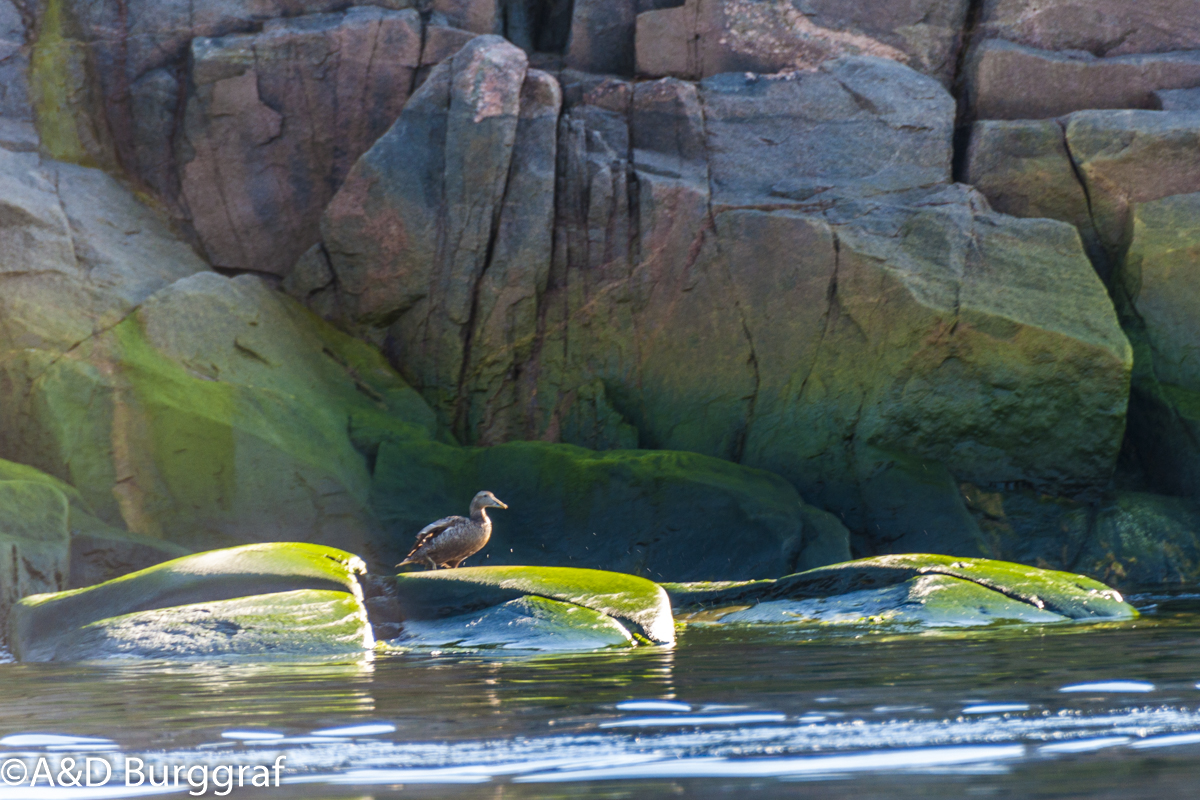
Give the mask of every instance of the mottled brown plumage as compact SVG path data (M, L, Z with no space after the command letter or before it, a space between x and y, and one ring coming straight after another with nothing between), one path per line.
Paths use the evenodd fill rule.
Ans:
M489 491L481 491L472 499L469 518L450 516L431 523L419 532L413 549L398 566L420 563L435 569L439 567L456 568L467 558L482 549L490 539L492 523L486 512L489 507L506 509L507 505L498 499Z

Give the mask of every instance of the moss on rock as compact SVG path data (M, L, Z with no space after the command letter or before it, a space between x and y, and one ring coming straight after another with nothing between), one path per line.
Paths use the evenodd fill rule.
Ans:
M528 595L476 612L435 620L410 620L405 624L403 637L390 644L402 647L427 647L494 648L509 650L573 651L632 646L636 641L621 623L604 613L582 606L536 596Z
M805 507L796 490L776 475L693 453L654 451L590 451L579 447L533 442L515 442L488 448L459 448L428 440L387 442L379 449L372 501L392 538L391 564L401 560L420 528L443 515L464 513L473 494L484 487L495 492L510 508L493 514L495 526L491 545L473 560L491 565L536 562L636 573L655 580L754 577L786 574L800 567L829 562L816 559L848 552L848 533L836 520L815 513L813 525L805 524Z
M876 594L871 601L882 614L883 602L909 603L914 592L920 593L931 586L941 592L948 587L955 590L948 594L935 594L946 618L953 619L956 607L981 609L982 617L1050 621L1041 611L1065 620L1131 619L1138 614L1115 590L1085 576L984 559L970 559L924 554L879 556L816 569L772 581L755 581L724 586L666 586L676 608L736 606L820 598L824 601L861 592L878 592L895 586L908 585L903 594ZM958 583L923 583L919 580L932 575L955 579ZM1015 617L1012 603L1026 606ZM979 598L988 598L980 606Z
M825 625L917 625L925 627L951 627L983 625L997 623L1051 623L1068 621L1066 617L1011 598L975 583L950 576L933 574L916 577L900 583L879 588L854 591L829 597L794 600L770 600L745 608L734 608L724 615L718 610L709 614L723 624L746 623L803 623Z
M398 598L402 612L407 620L437 620L499 605L526 596L540 597L585 607L614 618L656 643L672 643L674 639L673 619L667 594L653 582L631 575L596 570L554 567L513 567L474 567L403 574L397 577Z
M0 480L0 623L6 618L12 605L29 594L65 589L69 568L68 500L63 491L47 482L19 480Z
M296 590L136 612L90 623L77 630L55 653L56 660L81 660L116 657L159 658L194 658L228 656L252 656L259 659L336 656L370 651L375 644L362 603L351 593L325 590Z
M93 623L134 613L203 602L213 602L270 593L306 590L343 592L362 598L357 576L366 570L360 558L336 549L301 543L273 543L241 546L183 557L89 588L27 597L14 606L9 621L9 647L21 661L45 661L58 659L81 629Z

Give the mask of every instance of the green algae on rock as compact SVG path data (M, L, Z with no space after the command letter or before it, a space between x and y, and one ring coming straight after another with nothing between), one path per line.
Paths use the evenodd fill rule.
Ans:
M58 660L81 629L96 622L135 613L198 603L228 600L256 595L303 590L317 590L347 593L360 603L362 594L357 577L366 570L360 558L336 549L301 543L274 543L241 546L183 557L89 588L27 597L15 605L9 619L8 644L15 656L24 661Z
M672 644L675 638L673 619L668 596L659 586L644 578L620 573L586 569L554 567L475 567L401 574L396 580L400 608L406 620L438 620L496 606L528 595L581 606L603 614L629 626L650 641L661 644Z
M919 554L874 557L820 568L772 581L755 581L728 585L664 585L677 608L768 607L758 610L738 608L721 617L722 621L766 621L799 620L919 622L932 625L979 624L1000 620L1035 622L1078 620L1117 620L1134 618L1138 614L1115 590L1084 576L998 561Z
M532 595L526 595L483 610L435 620L410 620L405 622L403 637L389 644L402 648L419 647L495 648L506 650L572 651L633 646L636 640L621 623L604 613L583 606Z
M719 615L720 623L767 623L796 622L822 624L913 624L929 627L950 627L984 625L998 622L1019 623L1046 623L1068 621L1066 617L1011 598L975 583L944 575L930 574L880 588L859 590L828 597L793 600L770 600L745 608L736 608L723 615L718 608L711 616Z
M494 491L510 505L501 520L497 518L490 547L474 559L494 564L539 562L641 574L654 579L689 579L775 576L849 557L848 532L835 519L805 505L793 487L776 475L693 453L653 451L590 451L576 446L520 441L484 448L460 448L430 440L387 440L380 448L374 471L373 504L392 538L391 564L400 560L417 531L430 521L464 507L481 486ZM729 548L729 533L736 530L739 542L736 556Z
M65 588L69 569L68 503L66 494L56 486L40 481L16 480L0 480L0 624L6 617L11 607L23 597L39 592L56 591Z
M141 611L100 620L81 627L56 650L55 659L72 661L117 657L173 659L223 656L284 657L313 657L345 655L370 651L375 643L365 610L358 598L347 592L309 589L266 594Z

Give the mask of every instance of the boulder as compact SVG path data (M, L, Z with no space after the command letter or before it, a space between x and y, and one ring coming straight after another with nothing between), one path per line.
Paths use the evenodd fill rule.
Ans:
M777 76L726 74L708 78L699 87L714 204L731 205L793 200L820 208L842 201L867 197L888 197L896 201L950 182L954 109L953 100L937 82L889 60L862 57L841 59L824 64L816 71Z
M1049 50L1072 50L1085 51L1099 57L1200 49L1200 3L1195 0L1157 0L1130 3L1122 0L984 0L978 25L980 35Z
M0 480L0 620L7 618L10 608L22 598L38 593L60 591L66 587L70 569L69 561L70 551L67 498L63 492L47 483L19 480Z
M1155 93L1162 111L1200 111L1200 87L1186 89L1164 90Z
M1170 497L1142 492L1120 492L1100 505L1093 525L1092 534L1080 552L1078 562L1079 569L1124 586L1137 587L1193 585L1200 573L1200 508L1193 498Z
M1151 53L1097 57L1085 51L1060 52L1040 49L998 39L989 39L972 48L966 70L966 91L972 116L979 119L1033 119L1054 117L1085 109L1151 109L1159 107L1155 91L1200 86L1200 48L1179 52Z
M645 11L637 16L636 49L638 73L657 77L667 75L695 79L726 72L751 72L768 73L813 68L825 61L848 55L866 55L894 59L950 85L969 5L962 0L928 0L899 4L875 0L796 2L792 0L690 0L678 6Z
M98 583L172 559L189 554L190 550L160 539L129 533L102 522L74 487L30 466L0 460L0 481L24 482L55 490L66 497L68 504L68 528L70 536L69 578L64 586L54 586L48 588L78 588Z
M944 575L922 575L888 587L853 591L828 597L797 600L769 600L744 608L716 609L698 614L698 620L728 624L788 624L872 626L913 626L925 628L962 627L995 624L1043 624L1069 621L1067 617L1047 611L971 582Z
M821 568L775 580L726 584L664 584L676 610L705 610L702 619L724 622L916 623L929 626L986 624L997 621L1033 623L1135 618L1138 614L1115 590L1087 577L998 561L915 554L874 557Z
M251 655L256 660L341 657L363 654L374 649L374 639L361 603L351 594L335 591L297 590L137 612L97 621L81 627L55 651L53 661L77 661L114 658L189 659Z
M1133 111L1090 111L1071 114L1066 127L1066 143L1086 189L1096 230L1113 263L1117 263L1130 243L1132 206L1172 195L1200 192L1200 112Z
M1071 223L1078 229L1089 256L1106 280L1111 274L1111 266L1093 223L1085 187L1077 174L1066 145L1065 124L1057 120L984 120L972 124L963 180L986 196L991 207L1001 213L1024 218L1049 218Z
M635 68L635 41L639 2L635 0L573 0L569 40L563 61L567 67L587 72L632 75Z
M1196 336L1196 320L1200 313L1200 227L1200 192L1170 196L1133 205L1131 242L1120 273L1121 287L1140 321L1152 358L1151 364L1154 377L1160 382L1193 392L1200 392L1200 343Z
M417 10L391 11L373 7L357 7L340 14L319 14L267 21L260 33L192 39L189 90L182 127L180 170L181 189L202 247L215 267L283 275L290 271L299 256L318 239L318 218L355 161L392 124L409 96L421 61L422 27Z
M252 618L249 627L269 623L265 636L291 636L293 641L303 642L269 617L280 612L276 605L295 606L319 625L333 623L340 636L357 635L344 624L352 602L363 622L356 629L362 643L366 620L358 578L365 570L362 560L343 551L306 544L276 543L231 548L187 556L89 588L27 597L14 607L8 622L8 647L22 661L45 661L92 657L92 653L113 653L161 647L167 652L193 653L183 641L171 641L171 624L177 620L183 628L214 637L207 642L237 650L237 642L227 642L218 634L234 632L234 627L204 624L204 609L191 606L248 598L253 600L209 609L220 613L211 617L216 624L226 615L234 622L243 614ZM138 630L144 630L147 638L139 642ZM168 609L169 613L143 614ZM260 595L275 595L264 601ZM78 644L84 651L72 650Z
M369 505L370 473L364 453L384 428L418 436L432 435L433 421L422 401L390 370L375 350L329 328L290 300L249 277L231 280L209 272L179 281L146 301L133 316L60 357L40 378L41 393L28 402L48 461L69 477L101 519L139 534L161 537L190 548L292 537L362 547L374 531Z
M561 652L632 646L636 643L634 638L620 622L601 612L582 606L531 595L525 595L485 610L434 620L410 620L404 623L403 637L384 644L385 649L418 647L495 648L506 650L535 650Z
M655 644L673 644L676 638L668 595L655 583L632 575L588 569L508 566L504 567L474 567L402 574L396 578L399 605L407 625L413 621L437 620L508 603L527 597L541 598L582 607L606 616ZM585 627L599 624L609 630L612 626L592 615L580 613L579 620ZM542 608L561 614L562 610L542 604Z
M459 448L432 442L384 442L375 464L374 504L390 537L389 564L400 561L422 527L438 517L464 513L474 492L487 487L510 506L508 510L493 512L494 532L490 545L470 563L565 565L625 571L656 579L703 579L787 574L802 564L830 563L849 552L846 528L803 504L793 488L777 476L691 453L632 451L593 452L570 446L518 441L487 448Z
M1134 205L1128 211L1132 218L1131 242L1116 285L1128 307L1128 327L1137 351L1131 406L1130 435L1141 465L1155 486L1179 494L1200 497L1200 451L1195 444L1200 428L1200 362L1195 340L1195 314L1198 306L1195 273L1200 260L1200 192L1170 196ZM1156 187L1146 182L1145 188L1153 192Z

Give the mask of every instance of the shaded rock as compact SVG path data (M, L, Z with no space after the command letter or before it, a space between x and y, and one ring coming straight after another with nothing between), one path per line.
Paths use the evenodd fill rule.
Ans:
M81 588L105 582L192 553L189 549L162 539L130 533L103 524L93 517L94 523L82 529L72 528L69 588Z
M297 590L138 612L92 622L76 631L54 654L54 661L76 661L106 658L190 659L214 657L249 656L260 659L326 657L359 654L373 649L375 641L360 601L351 594L335 591Z
M675 641L674 625L667 594L657 585L646 579L620 573L568 568L507 566L503 567L476 567L408 573L397 576L398 600L406 620L438 620L532 596L580 606L618 620L654 643L671 644ZM583 626L591 627L602 621L586 614L580 615Z
M1168 90L1159 91L1155 93L1162 111L1200 111L1200 87L1195 88Z
M846 3L823 0L801 4L792 0L691 0L677 7L646 11L637 17L637 70L646 75L700 78L725 72L754 72L767 73L810 68L828 60L848 55L878 56L899 61L948 85L952 79L968 4L959 0L926 0L901 4L864 0Z
M1130 437L1143 468L1155 485L1177 494L1200 496L1200 353L1197 349L1194 316L1198 308L1195 275L1200 259L1200 192L1170 196L1125 208L1131 218L1132 236L1116 285L1128 307L1130 337L1138 351L1131 400ZM1156 186L1146 182L1144 189L1154 193Z
M631 451L593 452L570 446L518 441L487 448L463 448L417 441L383 444L376 462L373 495L378 513L392 537L394 558L389 563L399 561L422 526L467 503L478 488L486 485L509 504L509 510L495 517L492 541L473 563L503 564L540 563L620 570L656 578L705 578L779 575L794 570L806 541L833 551L848 549L846 532L825 520L808 535L800 499L792 487L776 476L690 453Z
M504 34L504 12L505 0L432 0L430 7L432 11L446 21L450 26L468 31L474 34Z
M1085 109L1158 108L1157 90L1200 86L1200 49L1177 52L1111 56L1102 59L1081 51L1057 52L1032 48L998 39L984 41L972 50L967 67L967 95L973 116L980 119L1032 119L1054 117Z
M1194 582L1200 562L1200 545L1195 538L1200 511L1193 499L1119 490L1093 504L1039 495L1028 491L986 492L973 487L969 491L971 506L986 534L996 542L996 549L1010 557L1020 557L1043 566L1084 572L1116 587L1132 589L1156 585Z
M637 2L633 0L574 0L569 40L564 61L566 66L586 72L632 75L635 65L635 31L637 24ZM662 72L658 75L675 73Z
M191 84L182 133L181 186L197 235L214 266L284 275L318 238L317 220L356 159L392 124L407 99L421 61L422 25L416 10L394 11L360 6L341 14L325 14L269 21L260 33L193 39L191 46Z
M1152 356L1152 372L1157 381L1200 393L1200 343L1196 336L1196 322L1200 311L1200 193L1174 195L1132 206L1132 230L1131 243L1120 273L1121 285L1139 319Z
M1006 623L1041 624L1070 621L1067 617L1044 610L971 582L943 575L923 575L893 586L849 592L830 597L799 600L774 600L722 613L722 608L703 613L700 618L726 624L775 623L829 625L896 625L930 627L959 627Z
M1107 264L1107 257L1094 226L1084 186L1076 173L1067 149L1064 125L1056 120L989 120L976 122L972 127L963 180L985 195L993 209L1002 213L1025 218L1045 217L1071 223L1079 230L1086 249L1094 264ZM1107 279L1110 270L1104 269L1101 276Z
M188 550L160 539L132 534L106 524L97 518L91 508L76 489L68 484L27 465L0 460L0 481L19 481L52 489L64 495L68 503L68 528L70 536L69 577L65 585L45 587L37 591L45 591L88 586L188 554Z
M507 650L538 650L558 652L632 646L636 642L625 627L610 616L586 607L533 595L526 595L479 612L469 613L436 620L410 620L405 622L403 636L388 645L407 647L497 648Z
M45 483L17 480L0 480L0 620L7 618L10 608L24 597L48 591L60 591L66 587L70 569L69 562L70 550L67 500L63 492Z
M1079 569L1126 586L1160 586L1164 584L1193 584L1200 575L1200 509L1192 499L1123 491L1099 508L1090 536L1079 554Z
M865 513L868 520L864 550L895 553L915 552L975 556L990 555L990 548L966 508L955 481L947 469L939 463L886 452L867 455L864 461L874 461L861 485Z
M137 619L126 619L109 625L104 622L132 614L267 594L305 590L345 594L357 603L362 597L357 576L366 570L361 560L343 551L306 544L277 543L245 546L187 556L89 588L29 597L14 607L9 619L9 646L15 656L22 661L46 661L80 656L70 649L82 631L99 622L91 647L120 649L122 639L136 644ZM257 602L231 606L232 614L249 613L257 617L272 613ZM172 614L141 618L154 624L146 630L154 638L153 627L169 628ZM179 611L178 621L194 625L201 609ZM283 601L328 603L331 598L297 596ZM347 609L337 604L323 611L343 620ZM113 630L112 643L104 645L105 629ZM365 627L365 612L358 606Z
M1200 4L1195 0L1157 0L1131 3L1120 0L1057 0L1050 2L1035 0L984 0L979 23L980 34L988 38L998 38L1042 49L1086 51L1097 56L1113 56L1142 53L1157 53L1200 48Z
M772 581L757 581L727 586L663 585L678 609L769 604L762 616L776 622L793 612L802 618L810 614L819 621L862 621L862 617L928 622L934 624L978 624L1000 619L1040 622L1062 620L1130 619L1138 615L1115 590L1085 576L1039 569L1006 562L919 554L874 557L818 569ZM791 606L779 604L785 601L820 599L824 601ZM758 621L753 610L745 614L745 621ZM850 620L838 618L843 614L852 615Z

